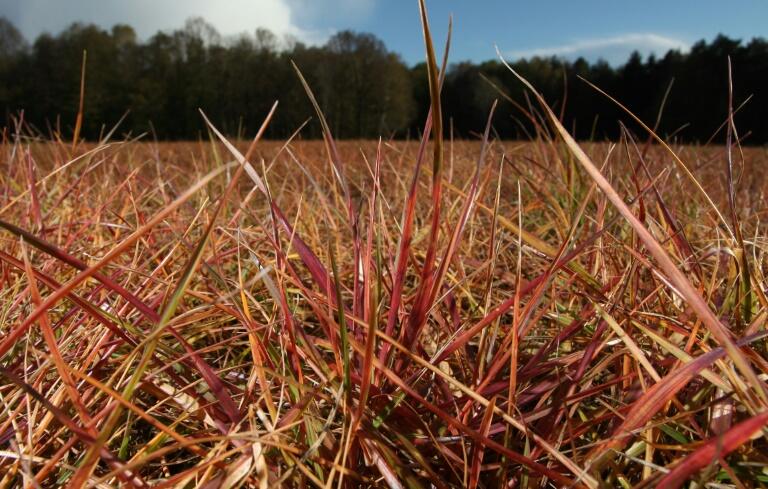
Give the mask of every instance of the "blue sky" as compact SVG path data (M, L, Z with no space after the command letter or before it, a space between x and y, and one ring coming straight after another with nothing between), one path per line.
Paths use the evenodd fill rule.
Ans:
M617 0L473 0L427 0L435 37L442 40L449 15L454 15L454 33L451 59L479 61L495 57L495 44L511 59L534 55L558 55L572 59L581 55L591 60L601 57L619 65L634 48L645 54L666 52L670 48L686 49L692 43L703 38L709 40L720 33L737 38L768 37L768 0L652 0L630 2ZM223 34L232 35L262 26L282 34L290 34L310 43L321 43L335 31L346 28L374 33L384 41L389 49L400 53L409 64L423 60L423 47L416 0L55 0L0 0L0 13L15 23L30 40L43 31L57 32L74 20L93 22L107 27L119 22L130 23L144 39L158 30L170 30L180 27L189 16L204 16Z

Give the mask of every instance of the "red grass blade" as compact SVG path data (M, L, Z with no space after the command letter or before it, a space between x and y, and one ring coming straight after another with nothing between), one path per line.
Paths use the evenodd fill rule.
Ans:
M675 489L683 485L690 476L727 455L740 447L761 429L768 425L768 412L763 412L736 425L722 435L712 438L695 451L678 462L672 470L661 478L656 485L657 489Z
M478 485L481 467L484 451L484 445L479 444L475 446L473 451L470 470L469 489L476 489ZM483 436L487 437L489 434L491 423L496 402L496 398L495 397L491 399L490 405L485 408L485 410L480 427L479 433Z

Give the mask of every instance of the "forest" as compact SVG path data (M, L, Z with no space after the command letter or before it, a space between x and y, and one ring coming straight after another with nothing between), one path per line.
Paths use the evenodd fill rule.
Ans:
M197 109L203 109L213 122L234 137L252 133L276 99L281 106L266 135L275 139L287 137L301 127L301 138L319 138L321 125L309 120L314 113L295 69L300 70L314 92L337 138L417 138L430 104L425 63L409 66L373 34L339 31L323 45L313 46L262 29L235 37L224 37L201 18L189 19L183 28L170 32L159 32L143 42L129 25L116 25L108 30L96 26L76 23L56 35L43 34L33 41L26 40L14 25L0 18L0 105L3 109L5 130L12 132L20 120L42 137L71 137L79 105L84 52L86 51L84 113L81 135L94 141L121 121L117 131L123 137L143 136L163 140L193 140L204 136L205 127ZM631 131L639 128L617 104L584 81L591 82L621 103L665 138L690 144L724 140L729 96L729 57L732 65L734 116L743 144L759 145L768 142L768 125L762 121L768 109L768 43L763 37L745 41L720 35L711 41L699 41L687 52L672 50L661 56L644 58L635 51L622 66L611 66L607 62L569 61L554 57L510 60L513 67L535 85L559 114L564 125L582 140L616 140L623 125ZM520 83L497 59L480 63L460 62L449 65L442 92L446 129L456 138L473 138L494 99L501 100L493 125L498 137L509 139L529 139L537 136L527 113L531 103Z

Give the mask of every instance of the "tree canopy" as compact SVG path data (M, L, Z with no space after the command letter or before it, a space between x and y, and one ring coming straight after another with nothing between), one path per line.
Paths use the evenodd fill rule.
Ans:
M196 139L205 130L197 111L201 107L216 124L232 135L244 135L254 130L276 99L281 107L266 136L286 138L314 114L291 61L297 65L313 90L337 138L405 137L419 132L429 106L425 65L409 66L372 34L341 30L321 46L309 46L293 38L279 38L266 29L226 39L202 19L190 19L182 29L157 34L142 42L130 26L117 24L110 30L77 22L57 35L44 34L29 43L9 21L0 17L0 105L5 111L4 125L10 129L23 110L24 121L44 134L71 135L79 103L82 53L87 50L86 90L83 135L93 139L129 111L120 129L123 134L151 133L159 139ZM692 142L709 140L726 119L728 107L728 56L732 60L737 127L746 143L761 144L768 142L768 126L761 121L768 108L768 42L760 37L744 42L721 35L710 42L698 41L688 52L670 51L663 56L644 59L635 52L623 66L613 67L604 62L567 61L553 57L514 61L512 66L535 85L579 139L616 139L623 123L632 131L638 128L620 108L580 79L588 80L616 98L649 125L654 125L663 104L664 108L657 130L663 136ZM469 137L482 126L492 100L503 99L494 121L495 130L503 138L526 138L534 136L534 127L524 113L530 106L523 87L499 61L463 62L450 65L443 89L444 114L455 137ZM312 122L302 130L303 137L319 137L319 124Z

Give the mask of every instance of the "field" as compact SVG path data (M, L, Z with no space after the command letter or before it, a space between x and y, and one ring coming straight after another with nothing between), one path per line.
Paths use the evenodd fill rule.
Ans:
M598 186L568 144L545 133L536 143L445 141L443 167L432 166L433 145L413 141L301 142L173 143L123 142L83 145L20 138L3 143L0 182L0 486L173 487L467 487L677 487L689 481L717 482L720 487L765 487L768 460L762 428L766 425L765 289L765 148L732 149L733 179L728 179L728 147L669 147L644 141L582 145L589 160L599 167L612 191Z

